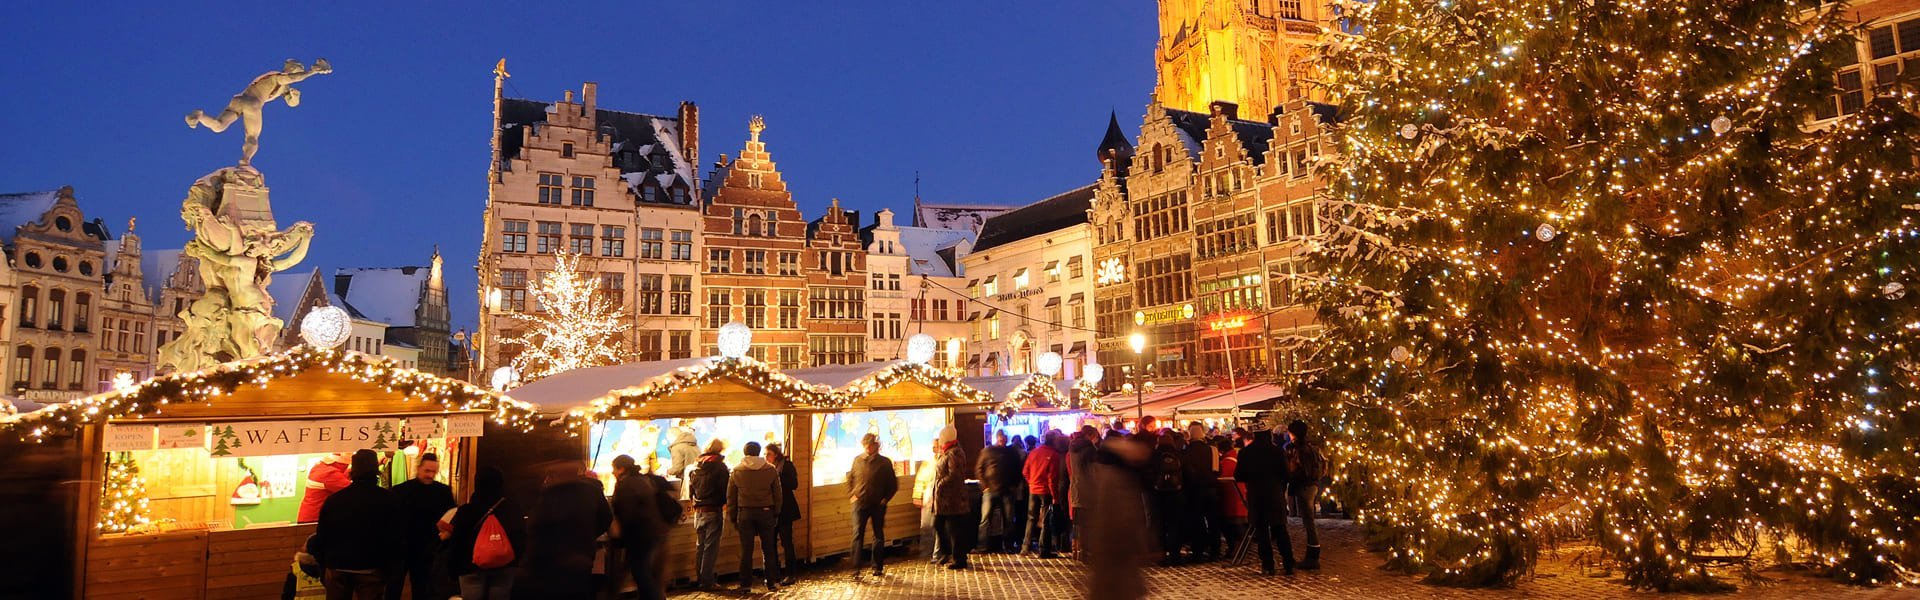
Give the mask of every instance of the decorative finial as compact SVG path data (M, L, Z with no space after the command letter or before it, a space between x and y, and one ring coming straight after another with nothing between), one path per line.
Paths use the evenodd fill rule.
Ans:
M766 129L763 116L759 115L755 115L751 117L749 125L750 141L758 142L760 134Z
M130 234L134 232L136 225L137 217L129 217L127 226L126 227L126 232Z
M497 63L492 73L498 78L510 78L510 74L506 71L506 60L503 56Z

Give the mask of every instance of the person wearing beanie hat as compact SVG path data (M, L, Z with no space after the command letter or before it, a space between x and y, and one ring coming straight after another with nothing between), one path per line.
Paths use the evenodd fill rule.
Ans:
M971 464L966 461L966 454L957 442L957 431L951 424L940 430L935 446L937 456L933 483L935 526L940 531L940 553L951 561L948 565L949 569L959 570L968 568L968 557L972 528L968 527L967 517L971 510L966 481L969 477Z
M320 510L311 552L324 567L323 582L330 598L380 598L385 594L386 582L393 574L390 569L398 562L403 541L399 505L391 492L378 484L379 456L371 450L361 449L352 456L349 471L352 481L350 485L328 497Z

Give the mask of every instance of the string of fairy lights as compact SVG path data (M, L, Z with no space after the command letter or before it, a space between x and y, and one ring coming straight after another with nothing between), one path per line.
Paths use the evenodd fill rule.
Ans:
M1776 545L1843 580L1914 583L1920 563L1920 462L1913 394L1920 381L1913 354L1920 314L1905 292L1920 264L1914 165L1920 141L1915 92L1901 84L1881 89L1855 113L1813 125L1814 103L1834 101L1831 74L1850 64L1859 32L1843 4L1629 0L1597 4L1527 1L1335 0L1348 26L1325 34L1320 67L1342 109L1341 158L1327 168L1332 225L1312 258L1324 276L1310 286L1326 328L1307 393L1324 405L1360 518L1387 537L1392 565L1460 583L1506 583L1528 572L1543 545L1574 537L1595 541L1636 586L1664 590L1720 587L1703 555Z

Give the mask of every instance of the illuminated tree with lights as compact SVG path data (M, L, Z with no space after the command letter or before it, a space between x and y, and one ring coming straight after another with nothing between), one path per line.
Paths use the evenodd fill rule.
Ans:
M1327 329L1305 394L1326 410L1333 450L1346 462L1343 491L1397 566L1457 584L1505 584L1529 572L1543 543L1590 539L1618 564L1632 586L1666 590L1717 587L1707 556L1779 550L1856 583L1912 580L1920 558L1920 410L1915 410L1920 294L1908 294L1920 255L1915 94L1903 83L1836 106L1834 72L1853 63L1857 35L1843 4L1805 0L1497 0L1335 0L1347 23L1325 38L1321 67L1340 106L1341 158L1327 167L1326 232L1314 254L1322 278L1308 287Z
M579 271L578 256L560 252L555 257L554 269L543 276L532 291L538 309L514 315L525 334L505 339L504 344L520 346L521 350L511 363L524 380L531 381L575 369L616 364L625 356L621 335L630 327L621 320L616 305L597 294L594 280Z
M102 487L100 520L97 527L101 533L125 533L146 527L150 522L149 502L144 481L140 474L138 466L129 454L120 459L108 461Z

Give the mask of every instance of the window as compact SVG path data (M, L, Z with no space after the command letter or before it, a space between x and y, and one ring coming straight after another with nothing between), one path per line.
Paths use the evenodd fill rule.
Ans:
M948 300L944 299L936 299L932 301L932 320L943 321L949 321ZM957 317L952 320L957 320Z
M981 285L982 298L994 296L998 294L998 288L995 276L989 276Z
M765 212L764 231L765 237L775 237L777 232L777 226L778 213L774 210L769 210Z
M1061 279L1062 273L1056 262L1050 262L1044 270L1048 283L1058 283Z
M609 257L624 257L625 227L617 226L602 226L602 255Z
M731 273L730 261L731 259L731 253L729 249L710 249L709 252L707 273L726 274Z
M129 322L124 319L117 320L119 326L119 330L117 334L116 347L121 351L125 351L128 346ZM107 321L117 321L114 319L107 319Z
M100 339L100 348L103 350L115 350L115 328L116 320L112 318L103 319L102 329ZM119 343L124 345L124 339Z
M731 301L730 289L708 289L709 295L707 314L707 328L717 329L727 324L731 319L730 309Z
M1296 237L1314 236L1317 232L1317 224L1315 220L1313 207L1313 203L1303 203L1287 209L1289 225L1291 234Z
M542 254L556 253L561 248L562 224L555 222L537 222L538 232L536 239L536 252Z
M663 331L640 331L639 336L638 360L645 361L661 360L663 335Z
M572 224L568 250L571 253L583 256L592 256L595 227L591 224Z
M1000 320L997 315L989 319L988 324L988 339L1000 339Z
M736 206L733 210L732 220L731 222L733 235L742 235L744 227L744 209Z
M564 158L570 158L574 156L574 145L570 141L562 144L560 155Z
M778 255L778 274L786 276L798 276L800 273L800 254L797 252L780 252Z
M641 231L640 258L657 260L665 258L662 236L664 230L644 228Z
M1082 301L1077 293L1074 298L1068 303L1067 309L1070 314L1071 325L1076 328L1085 328L1086 324L1086 320L1083 299Z
M39 298L39 288L31 286L22 287L19 304L20 308L19 324L23 327L31 328L36 326L37 306Z
M692 230L671 230L671 260L688 261L693 260L692 247Z
M595 179L591 177L573 176L572 181L573 185L571 201L573 206L594 207L595 185Z
M688 192L687 188L677 185L670 189L673 203L684 205L689 203Z
M850 336L835 335L833 336L809 336L808 340L814 366L829 365L854 364L865 361L864 338L858 335Z
M748 186L751 188L758 189L762 187L762 175L759 173L748 173Z
M836 287L814 287L809 289L810 303L810 319L864 319L864 290L860 288Z
M902 287L902 276L897 273L891 273L887 275L888 290L893 291L901 291Z
M640 314L655 315L662 313L663 303L663 293L662 284L663 276L658 274L640 274L639 279L639 305L637 309Z
M781 346L779 349L780 362L779 367L782 369L793 369L802 367L802 346Z
M624 273L619 273L600 273L598 295L607 302L617 311L624 303Z
M691 332L687 331L673 331L668 333L669 343L669 359L682 359L691 357Z
M1045 307L1046 311L1045 318L1048 323L1049 330L1060 330L1063 324L1061 316L1059 297L1049 299Z
M511 269L500 270L498 285L501 289L500 309L510 312L525 312L526 308L528 274L527 270Z
M1022 290L1029 287L1030 280L1027 268L1019 268L1013 276L1014 290Z
M910 300L910 318L915 322L924 322L927 318L927 300L920 298L914 298Z
M745 262L744 267L744 273L750 274L763 275L767 273L767 263L766 259L767 253L765 250L746 250L744 253Z
M669 296L670 302L670 314L677 315L691 315L691 275L670 275L670 282L671 287Z
M1266 280L1268 284L1268 296L1274 305L1281 306L1296 304L1300 301L1298 294L1300 290L1296 284L1295 276L1304 272L1300 261L1287 261L1269 264Z
M30 346L17 346L13 367L13 381L15 387L25 387L31 384L32 367L34 354L34 349Z
M746 229L748 235L755 236L761 236L763 231L763 221L761 215L756 213L747 218Z
M134 328L134 337L132 349L133 352L146 352L145 339L145 322L133 322ZM124 320L121 326L125 326Z
M1077 255L1070 258L1067 262L1067 266L1070 278L1075 279L1081 279L1084 275L1084 267L1081 255Z
M562 175L555 173L539 173L538 204L545 204L558 205L562 203L563 191L562 187L564 179Z
M657 203L659 200L659 191L657 186L650 182L643 185L641 193L643 202L652 203Z
M1147 307L1184 302L1190 298L1192 285L1190 267L1191 255L1177 255L1169 257L1142 261L1136 264L1135 294L1138 298L1138 306Z
M85 332L89 330L91 295L84 292L76 294L73 328L71 329L76 332Z
M41 389L58 389L58 381L59 363L61 356L59 348L45 348L42 353L43 358L42 379Z
M53 330L61 330L65 321L65 290L54 289L49 292L48 299L50 309L47 321L47 328Z
M510 253L526 253L528 248L528 221L506 220L503 224L503 232L500 251Z
M745 324L749 327L759 329L766 327L766 290L755 289L745 291Z
M778 328L795 329L799 328L801 297L801 290L779 290L779 299ZM793 360L798 362L797 350Z

